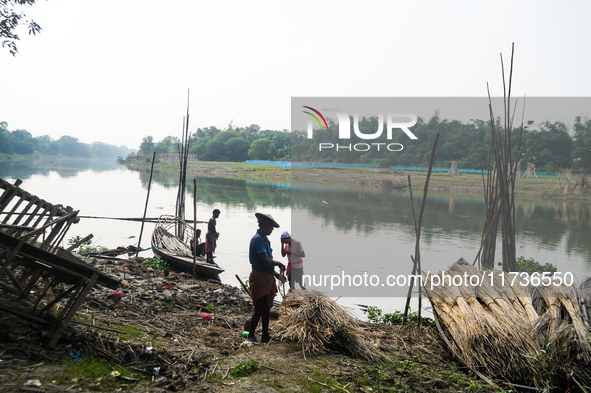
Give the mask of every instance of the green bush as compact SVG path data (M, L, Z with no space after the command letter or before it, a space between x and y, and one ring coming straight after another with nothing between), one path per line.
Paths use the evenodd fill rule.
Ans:
M89 240L85 242L76 250L74 251L78 253L78 254L89 253L98 253L109 250L107 247L102 246L98 245L94 246L91 246L91 240ZM80 236L77 236L73 237L68 240L68 244L71 245L76 243L82 239Z
M536 261L532 258L527 259L523 256L520 256L517 261L517 271L522 272L533 273L537 272L538 273L542 273L546 272L553 273L557 272L557 267L549 263L542 265Z
M147 265L155 269L159 270L163 270L170 269L170 268L169 264L165 261L157 258L146 258L143 260L143 264Z
M259 369L260 367L257 360L251 359L243 363L235 365L236 366L232 367L230 373L232 377L236 378L250 375Z
M397 324L402 324L403 320L404 312L397 310L392 313L388 314L383 314L382 310L374 306L370 306L363 312L368 314L368 319L370 322L394 325ZM413 322L418 322L418 313L415 311L411 311L410 305L408 308L409 312L407 314L407 320ZM421 320L421 324L430 324L434 322L431 318L422 317Z

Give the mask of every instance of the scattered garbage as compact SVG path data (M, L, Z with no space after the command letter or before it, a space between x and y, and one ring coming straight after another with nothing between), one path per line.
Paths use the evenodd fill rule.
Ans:
M153 372L153 373L156 377L158 375L160 371L160 367L154 367Z
M165 286L160 289L172 290L173 289L169 286Z
M120 372L118 371L113 371L109 374L113 377L117 377L120 376Z
M223 291L224 290L220 288L215 290L214 289L213 293L222 293Z
M31 379L24 383L25 386L29 386L40 387L42 385L40 381L41 380L35 380Z
M150 346L148 347L146 347L146 351L149 352L154 348Z
M70 356L74 356L75 358L75 363L81 363L80 355L80 351L76 351L76 353L75 354L71 352L69 354Z
M116 300L121 300L122 298L122 293L118 291L113 291L108 297L109 299Z
M242 333L242 337L244 338L248 338L249 332L247 331L243 331Z
M213 320L214 318L208 313L204 313L201 315L203 319L209 320Z

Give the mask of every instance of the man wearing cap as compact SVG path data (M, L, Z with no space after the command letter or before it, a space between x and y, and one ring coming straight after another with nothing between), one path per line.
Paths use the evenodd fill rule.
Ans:
M217 246L217 239L219 235L216 230L216 220L220 214L220 209L213 209L212 216L209 220L208 225L208 231L206 234L205 250L206 256L206 263L213 263L213 254Z
M303 258L305 255L301 242L292 238L290 234L285 230L281 235L281 242L282 244L281 253L284 258L287 254L288 262L286 272L289 282L290 288L290 292L295 289L295 282L297 282L302 290L307 290L303 284Z
M271 339L268 329L269 321L269 311L273 305L273 300L277 292L277 287L275 282L275 278L280 278L279 274L275 272L274 267L276 266L285 271L285 266L280 262L273 260L272 251L268 237L272 232L274 228L278 228L279 225L270 214L256 213L259 228L256 233L251 239L249 249L249 258L252 268L249 278L251 296L255 310L250 322L250 328L248 337L249 341L256 342L255 331L259 321L262 317L262 329L261 342L269 342Z

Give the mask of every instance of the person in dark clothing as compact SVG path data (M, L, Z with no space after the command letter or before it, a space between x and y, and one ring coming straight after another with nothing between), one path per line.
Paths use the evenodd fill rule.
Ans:
M259 321L262 317L262 329L261 342L269 342L271 339L268 328L269 322L269 311L273 305L273 300L277 292L277 287L274 279L282 277L279 273L275 272L274 267L277 266L282 271L286 270L283 263L273 260L272 251L268 237L272 232L274 228L278 228L279 224L275 221L271 215L260 213L255 213L259 228L256 233L251 239L249 249L249 258L252 269L249 278L251 296L255 310L250 322L250 328L248 338L252 342L257 342L255 331Z
M196 232L196 236L190 241L191 252L192 251L194 255L199 256L203 254L205 249L205 243L202 243L200 238L201 234L201 230L197 228Z
M220 214L220 209L214 209L212 215L213 216L209 219L208 226L208 231L206 234L205 250L206 256L206 263L213 263L213 254L217 246L217 240L220 234L216 230L216 220Z

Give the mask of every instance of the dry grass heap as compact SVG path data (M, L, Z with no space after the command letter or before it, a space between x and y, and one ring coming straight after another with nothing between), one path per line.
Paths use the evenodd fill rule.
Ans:
M300 296L291 296L287 297L281 311L280 317L274 328L276 338L297 341L302 350L310 353L331 350L370 360L383 360L384 356L373 346L368 341L368 337L360 328L356 320L342 307L332 300L315 291L303 291Z
M452 351L469 367L482 371L492 377L504 378L514 382L525 381L544 386L553 376L573 374L579 381L590 382L590 376L586 369L591 363L591 336L582 292L574 286L522 286L519 278L511 285L513 275L495 270L486 273L468 265L454 264L444 275L485 278L479 285L470 285L469 281L463 279L462 285L434 285L431 289L432 275L425 280L425 290L434 308L434 312L446 329L442 332L448 339Z

